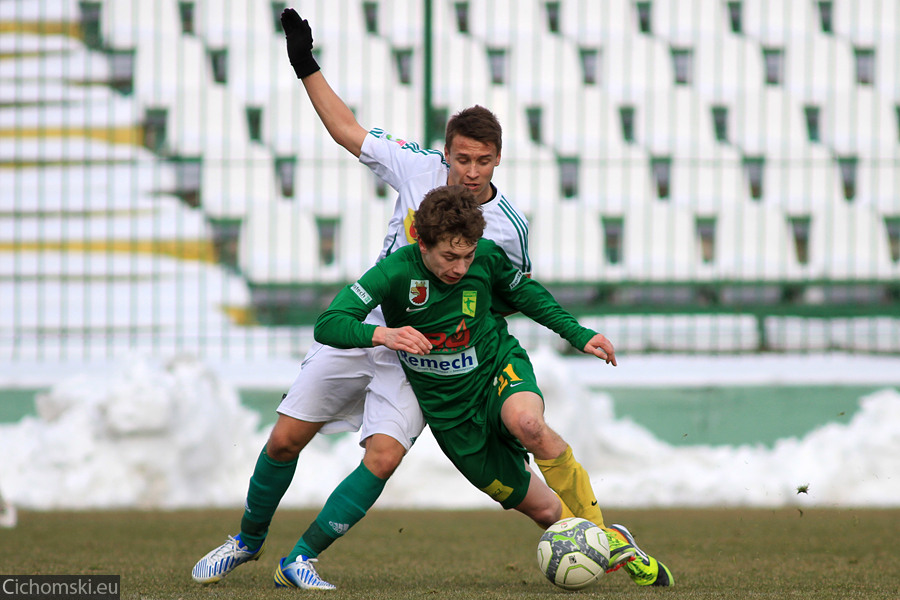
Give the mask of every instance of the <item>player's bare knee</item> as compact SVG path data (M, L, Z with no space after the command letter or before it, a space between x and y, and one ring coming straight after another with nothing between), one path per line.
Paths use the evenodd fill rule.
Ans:
M376 476L382 479L388 479L400 464L406 452L405 447L394 439L386 435L376 434L366 440L363 464Z
M322 423L315 423L298 420L280 414L278 419L270 434L266 447L267 455L274 460L281 462L289 462L298 458L300 453L323 425Z
M266 453L272 459L279 462L289 462L298 458L303 446L293 443L286 435L277 434L273 431L268 440L266 446Z
M514 422L510 428L520 441L527 447L535 445L540 445L547 436L552 433L544 420L542 415L526 412L522 412L514 416Z
M367 450L363 461L366 467L377 477L381 479L388 479L394 472L402 461L403 455L388 451L382 451L368 452Z

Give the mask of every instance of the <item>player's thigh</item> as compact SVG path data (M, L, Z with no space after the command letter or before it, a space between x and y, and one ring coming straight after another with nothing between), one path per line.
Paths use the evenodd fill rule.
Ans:
M527 454L524 448L513 438L500 432L487 423L470 420L447 430L431 431L442 450L469 482L506 508L515 508L526 498L531 482L531 472L526 468Z
M407 452L424 429L425 421L415 395L405 375L395 352L383 347L372 348L369 357L371 361L373 375L368 387L361 432L361 445L365 445L365 440L374 434L382 434L397 440Z
M301 369L277 410L281 414L301 420L315 422L347 421L347 427L341 430L348 431L358 429L361 423L367 387L372 378L372 368L366 349L339 349L315 343L302 363Z

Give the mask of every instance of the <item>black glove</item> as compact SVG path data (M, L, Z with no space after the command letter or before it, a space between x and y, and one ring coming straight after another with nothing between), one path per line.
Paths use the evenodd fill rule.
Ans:
M286 36L287 51L289 59L299 79L309 76L320 69L312 54L313 40L310 25L306 19L302 19L293 8L286 8L281 15L281 23Z

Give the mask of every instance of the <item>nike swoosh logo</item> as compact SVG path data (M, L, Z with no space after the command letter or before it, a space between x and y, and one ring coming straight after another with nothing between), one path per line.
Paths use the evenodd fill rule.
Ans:
M595 500L591 502L591 506L595 506L599 503Z
M526 382L523 381L521 382L519 382L511 384L510 385L511 388L522 384Z
M406 312L410 313L411 312L416 312L424 310L429 307L427 307L415 308L415 309L407 307L406 310Z

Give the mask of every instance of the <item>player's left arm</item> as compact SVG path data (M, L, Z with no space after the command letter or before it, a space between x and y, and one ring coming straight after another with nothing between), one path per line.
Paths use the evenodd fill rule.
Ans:
M581 325L574 316L563 308L546 288L511 265L502 252L494 252L492 258L493 288L495 296L499 296L510 306L520 311L533 320L557 333L575 347L585 353L594 355L615 366L616 362L613 345L605 336Z

